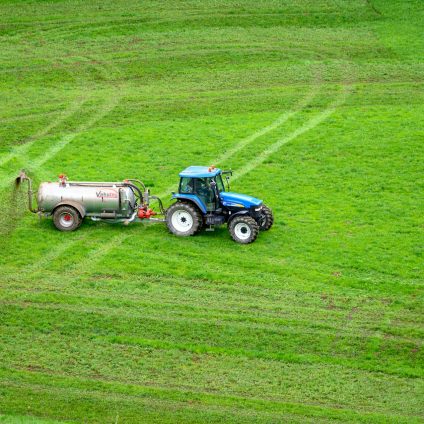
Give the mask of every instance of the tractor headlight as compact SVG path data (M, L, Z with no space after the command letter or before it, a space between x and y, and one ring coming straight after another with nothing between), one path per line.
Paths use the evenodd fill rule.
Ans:
M261 207L259 207L254 209L256 210L254 211L258 212L263 208Z

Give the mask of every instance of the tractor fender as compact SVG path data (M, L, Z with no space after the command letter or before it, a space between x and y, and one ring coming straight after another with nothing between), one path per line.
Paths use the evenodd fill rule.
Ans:
M86 212L84 206L83 206L79 203L75 201L70 200L66 201L66 200L54 205L56 206L52 209L51 214L53 214L56 209L60 206L70 206L75 208L79 213L82 219L83 217L84 219Z
M230 223L235 217L243 215L247 215L250 216L249 211L245 209L243 210L242 210L230 215L228 219L227 224L229 225Z
M184 194L176 194L171 197L174 199L185 201L188 201L196 205L201 212L206 215L207 211L206 207L203 203L196 195Z

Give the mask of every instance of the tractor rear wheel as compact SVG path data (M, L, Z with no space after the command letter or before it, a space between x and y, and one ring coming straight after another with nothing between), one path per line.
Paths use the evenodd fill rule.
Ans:
M271 209L265 205L262 206L261 216L259 219L259 227L261 231L265 231L269 230L272 226L274 222L274 217Z
M53 221L56 228L61 231L73 231L77 229L82 223L82 219L78 211L74 208L70 206L61 206L54 210L53 217Z
M190 236L200 231L203 223L203 219L197 207L189 203L177 202L169 207L166 213L166 221L169 231L178 236Z
M228 226L229 231L232 238L235 241L242 244L246 244L251 243L256 240L259 232L259 227L255 220L249 216L243 215L241 216L237 216L231 220Z

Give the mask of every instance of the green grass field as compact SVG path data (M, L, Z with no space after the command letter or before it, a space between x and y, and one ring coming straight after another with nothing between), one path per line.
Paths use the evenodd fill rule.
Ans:
M422 0L136 1L0 1L0 9L0 319L0 422L41 424L62 422L135 423L217 423L424 422L423 176L424 102L424 5ZM64 172L73 180L118 180L139 176L170 205L170 192L176 189L178 172L187 166L212 164L235 171L231 190L259 196L275 211L276 225L247 247L233 243L225 227L190 238L176 238L162 224L117 226L86 221L77 233L60 233L48 218L41 221L24 208L24 192L13 193L13 180L22 167L39 183Z

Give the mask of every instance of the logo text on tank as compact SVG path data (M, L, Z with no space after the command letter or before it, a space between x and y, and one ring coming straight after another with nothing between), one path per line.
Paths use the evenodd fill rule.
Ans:
M118 196L118 194L113 190L99 190L101 191L96 191L96 196L99 198L117 198Z

